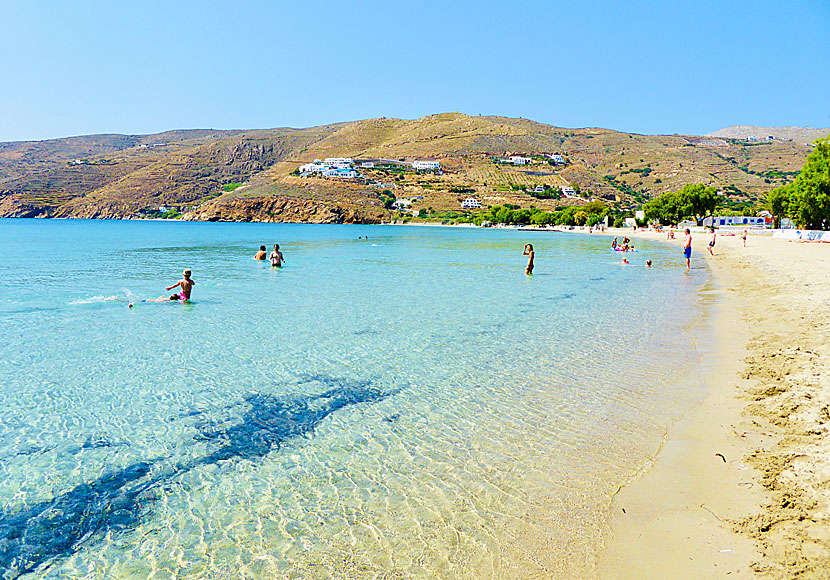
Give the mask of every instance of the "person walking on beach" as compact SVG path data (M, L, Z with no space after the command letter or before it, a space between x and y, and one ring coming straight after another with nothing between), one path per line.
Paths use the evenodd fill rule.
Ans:
M274 244L274 249L269 258L271 263L272 267L281 267L285 260L282 253L280 252L278 244Z
M712 238L708 245L708 252L709 250L711 256L714 256L713 251L713 249L715 245L716 239L716 235L714 227L711 230L712 234Z
M529 256L528 263L525 271L526 275L531 275L534 268L534 252L532 244L526 244L524 248L523 255Z
M744 230L742 235L741 237L744 249L746 247L747 231L748 230Z
M259 251L255 254L254 259L263 261L266 260L266 247L263 245L261 245Z
M169 300L177 300L186 301L190 300L191 292L195 283L191 278L191 270L186 268L183 272L183 278L173 285L165 288L168 291L180 286L181 292L176 295L171 296Z
M683 254L686 262L686 272L689 272L690 268L690 261L692 250L692 237L690 231L687 227L685 230L685 238L683 250Z

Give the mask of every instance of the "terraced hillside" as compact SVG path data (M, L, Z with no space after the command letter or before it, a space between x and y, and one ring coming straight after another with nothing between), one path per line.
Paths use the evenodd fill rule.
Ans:
M218 219L284 221L382 221L393 215L383 205L383 191L413 201L412 209L458 210L461 199L472 196L489 205L509 203L550 209L596 197L622 207L633 207L655 195L695 181L717 186L735 201L755 201L772 188L792 180L811 149L803 143L776 139L754 142L716 137L635 135L602 129L566 129L522 119L495 117L471 117L455 112L409 120L381 118L302 129L234 131L184 130L144 136L102 135L23 143L0 143L0 217L55 217L134 218L170 210L189 219ZM398 160L431 158L439 160L443 171L439 174L381 168L360 169L365 180L346 181L294 175L299 165L327 157ZM512 154L530 157L533 163L519 167L497 161ZM559 198L558 189L568 184L581 192L577 198ZM552 166L545 154L560 153L567 163Z

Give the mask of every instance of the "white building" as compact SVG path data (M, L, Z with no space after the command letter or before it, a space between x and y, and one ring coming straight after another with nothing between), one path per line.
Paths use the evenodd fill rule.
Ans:
M712 217L708 217L703 220L703 227L732 226L765 227L768 219L771 223L771 219L763 216L716 216Z
M424 160L417 160L412 163L413 169L418 170L436 170L440 169L440 164L438 161Z
M557 164L565 164L565 160L563 156L559 154L553 154L548 157Z
M576 197L576 193L574 188L569 186L561 186L561 190L562 194L566 197Z
M331 168L323 172L323 177L346 179L353 179L358 177L358 174L356 170L352 168L338 168L334 167L336 168Z
M361 165L362 168L374 168L375 166L374 162L362 162Z
M461 202L461 207L465 209L480 209L484 206L475 198L467 198Z
M340 168L349 167L353 164L353 158L327 158L324 160L324 164L334 167Z
M412 201L407 199L399 199L392 203L392 209L403 210L409 207L412 203Z
M530 164L532 161L532 159L528 157L518 156L512 156L508 158L510 162L515 165L521 165Z
M314 163L310 163L301 165L298 169L301 174L307 174L322 173L327 170L331 169L332 167L323 164L318 159Z

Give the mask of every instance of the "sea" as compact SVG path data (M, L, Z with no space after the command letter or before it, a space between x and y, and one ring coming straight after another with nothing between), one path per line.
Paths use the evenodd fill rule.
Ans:
M606 234L441 227L0 219L0 579L36 579L592 578L607 535L613 494L648 469L669 427L702 398L701 362L711 339L712 277L703 263L686 274L677 247L641 240L624 266ZM196 283L189 303L143 301L168 295L187 267ZM286 258L282 269L252 258L261 244L270 252L276 242ZM535 246L535 271L526 276L525 243Z

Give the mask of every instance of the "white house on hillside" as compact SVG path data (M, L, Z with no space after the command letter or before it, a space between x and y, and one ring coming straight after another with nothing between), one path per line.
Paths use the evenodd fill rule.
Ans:
M479 209L483 207L481 203L477 199L473 198L467 198L461 202L461 207L465 209Z
M327 158L324 160L324 164L335 167L348 167L354 164L352 158Z
M562 194L566 197L576 197L576 193L574 188L569 186L561 186L561 190Z
M509 161L515 165L522 165L529 164L532 162L532 158L522 156L509 156Z
M436 170L440 169L440 164L438 161L426 160L415 160L412 165L413 169L418 170Z
M352 168L332 168L323 172L323 176L332 178L349 179L357 178L358 174L356 170Z
M565 164L565 160L563 156L559 154L553 154L548 157L557 164Z

